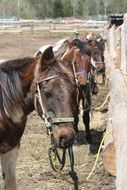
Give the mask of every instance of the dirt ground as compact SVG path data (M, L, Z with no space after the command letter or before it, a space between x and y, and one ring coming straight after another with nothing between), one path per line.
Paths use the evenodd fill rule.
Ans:
M21 146L18 158L16 170L17 176L18 190L74 190L74 185L70 184L61 178L59 174L54 172L51 167L49 163L48 154L47 154L50 141L49 137L46 134L46 130L43 121L37 116L36 112L32 112L28 117L27 125L23 136L21 142ZM82 122L80 117L79 130L80 128L79 136L79 140L78 145L74 145L75 166L75 170L80 181L84 180L92 169L96 156L97 151L104 132L106 127L107 117L107 112L97 112L93 111L91 117L91 127L92 139L93 143L90 145L87 144L85 138L85 129ZM48 44L53 44L62 38L60 36L55 35L55 37L49 36L44 36L40 34L34 33L31 34L27 33L14 33L9 34L5 33L0 33L0 59L9 59L28 56L33 56L37 49L43 45ZM94 173L91 177L88 182L84 182L83 184L79 185L77 189L82 190L115 190L115 178L108 173L105 169L103 165L102 158L102 152L101 154L96 169ZM98 95L94 96L93 101L93 108L99 106L103 102L105 98L108 93L108 87L104 88L99 86L99 91ZM0 177L0 189L3 189L3 184L2 177ZM70 167L67 158L67 165L66 167L69 172ZM107 108L107 105L104 107Z

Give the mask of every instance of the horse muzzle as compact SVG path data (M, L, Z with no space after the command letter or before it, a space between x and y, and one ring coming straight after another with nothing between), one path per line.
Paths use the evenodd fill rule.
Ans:
M78 84L81 86L86 86L88 80L87 77L82 76L78 76Z
M68 148L74 143L75 138L76 134L74 129L73 128L72 124L60 124L56 126L55 126L52 132L52 143L53 143L55 147L63 149Z

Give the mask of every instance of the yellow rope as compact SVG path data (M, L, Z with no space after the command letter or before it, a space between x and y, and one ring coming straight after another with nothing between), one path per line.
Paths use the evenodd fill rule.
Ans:
M105 89L108 83L108 80L106 76L105 82L103 83L105 83L104 87Z
M109 92L104 101L102 105L93 109L96 111L99 111L107 102L110 96L110 92Z
M87 177L83 180L79 182L76 182L81 185L82 184L85 182L88 182L89 178L91 177L94 172L99 158L103 143L104 143L104 141L108 135L112 133L112 130L110 130L106 133L105 134L103 137L99 147L95 161L95 162L91 171ZM70 179L66 179L68 178L59 170L58 170L57 166L54 166L54 167L58 173L59 173L63 180L64 180L71 184L74 184L74 182L69 180Z
M103 87L106 87L107 83L107 77L105 75L105 78L103 82L99 83L98 80L98 75L96 74L94 74L95 80L97 84Z
M102 146L104 142L104 141L108 135L112 133L112 130L110 130L106 133L105 134L103 137L98 150L95 162L93 167L91 171L87 177L86 180L87 182L93 173L95 169L99 158L100 152L102 148Z

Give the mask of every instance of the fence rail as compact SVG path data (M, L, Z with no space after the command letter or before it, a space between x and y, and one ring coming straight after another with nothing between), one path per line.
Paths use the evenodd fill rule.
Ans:
M88 20L90 21L82 20L73 20L75 19L69 20L52 20L54 19L46 20L48 19L42 20L22 20L18 21L10 20L2 20L1 18L0 23L0 32L7 31L11 30L12 31L17 29L18 31L29 30L39 30L56 31L54 30L72 31L76 30L83 31L89 29L105 30L104 29L104 27L106 23L106 21L94 21Z

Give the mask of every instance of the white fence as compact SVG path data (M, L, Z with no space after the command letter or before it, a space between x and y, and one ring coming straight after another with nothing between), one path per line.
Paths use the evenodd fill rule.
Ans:
M45 30L50 32L51 31L58 31L56 30L67 32L71 31L71 32L75 30L82 31L91 29L98 30L104 30L104 27L106 23L106 21L96 21L88 20L90 21L82 20L59 20L61 21L57 20L49 19L51 20L46 19L44 20L22 20L18 21L8 20L0 20L0 32L12 30L10 31L18 30L16 31L33 30L40 30L45 31Z

